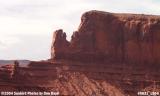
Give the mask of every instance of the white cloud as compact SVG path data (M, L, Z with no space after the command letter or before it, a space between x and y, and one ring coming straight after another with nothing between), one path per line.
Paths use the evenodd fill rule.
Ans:
M96 0L69 0L71 1L63 0L11 0L8 2L9 0L1 0L0 3L3 7L0 10L3 11L3 15L1 12L0 20L0 24L2 27L0 28L1 32L5 31L5 33L9 33L10 35L11 31L13 31L12 33L16 34L14 33L35 34L46 34L46 30L48 32L55 30L60 27L61 27L67 31L68 33L73 31L74 29L75 31L78 26L80 21L80 17L83 12L94 9L107 11L114 12L143 13L156 14L160 14L160 8L159 6L160 4L151 0L140 0L142 1L136 0L111 0L113 1L107 0L100 0L102 1ZM3 16L4 13L4 18ZM69 17L71 18L66 18Z

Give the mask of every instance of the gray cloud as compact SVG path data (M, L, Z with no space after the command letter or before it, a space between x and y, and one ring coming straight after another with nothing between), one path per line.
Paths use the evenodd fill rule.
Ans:
M23 35L14 35L14 37L16 37L20 39L21 41L20 43L16 43L13 45L9 47L10 46L6 47L8 48L0 49L0 59L21 59L38 60L46 59L50 58L50 46L52 37L51 36L53 35L48 36L44 35L25 35L21 34Z
M1 47L6 45L1 41L0 40L0 45Z
M0 45L4 45L3 44L0 40Z

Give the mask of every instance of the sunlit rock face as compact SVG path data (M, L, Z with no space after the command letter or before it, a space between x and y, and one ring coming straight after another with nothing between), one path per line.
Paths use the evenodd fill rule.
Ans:
M69 42L66 41L66 35L60 29L61 33L56 31L54 34L56 34L53 39L51 56L52 58L61 57L61 59L67 59L89 61L112 61L117 62L138 63L160 63L160 51L159 53L160 45L160 16L147 15L139 14L118 14L99 11L90 11L83 14L81 20L80 26L79 26L78 30L73 33L71 41ZM61 53L65 57L60 56Z
M0 67L0 91L6 91L37 92L50 92L58 92L62 95L91 96L137 96L137 93L142 91L159 92L160 88L160 51L159 53L160 45L160 16L143 15L129 14L120 14L110 13L99 11L90 11L83 14L81 19L81 23L77 31L74 32L70 42L66 40L66 36L65 32L61 29L54 31L53 38L51 48L51 57L49 60L35 61L29 61L29 64L26 66L17 66L19 61L11 65L7 65Z

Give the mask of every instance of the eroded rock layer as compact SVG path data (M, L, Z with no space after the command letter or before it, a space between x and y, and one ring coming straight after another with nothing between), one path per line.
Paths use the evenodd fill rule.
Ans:
M35 62L31 61L29 65L24 67L20 66L13 65L2 66L0 69L0 91L42 91L49 91L58 92L62 95L90 96L137 96L138 92L143 90L153 92L160 92L160 55L159 51L160 47L160 17L158 16L147 15L125 14L117 14L98 11L90 11L83 14L82 18L81 23L78 30L73 33L72 38L70 42L67 41L65 32L61 29L54 32L51 50L51 59L47 61L41 61Z
M32 62L27 66L29 67L20 67L16 68L17 70L12 77L12 78L7 79L9 80L7 82L5 78L1 78L0 83L0 91L49 91L58 92L62 95L70 95L83 96L95 95L102 96L100 95L111 96L136 96L139 91L147 90L148 91L152 91L159 90L155 92L160 92L160 75L159 73L160 71L158 67L134 66L135 65L130 66L124 65L123 67L121 63L92 63L76 62L65 60L57 61L55 60L54 62L42 61L36 62Z
M56 37L60 37L62 40L54 38L52 46L55 48L60 48L56 50L52 48L52 60L53 58L62 59L68 59L84 61L99 61L112 61L121 62L134 63L143 64L150 63L155 64L160 63L160 51L159 53L160 45L160 16L156 16L139 14L120 14L110 13L98 11L91 11L84 13L81 19L81 23L79 27L78 31L74 32L72 36L71 42L68 43L66 40L62 35L66 33L58 32L60 34L55 33ZM58 44L55 42L59 42Z

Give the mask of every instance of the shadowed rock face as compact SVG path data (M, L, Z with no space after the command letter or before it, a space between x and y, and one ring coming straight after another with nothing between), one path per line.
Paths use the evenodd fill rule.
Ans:
M4 65L0 67L0 75L1 79L0 77L1 80L2 78L6 80L8 80L12 78L14 71L14 66L10 64L11 65Z
M51 49L51 58L58 59L59 58L63 58L60 56L64 56L62 55L67 54L68 51L69 43L66 39L66 33L62 31L64 30L61 29L60 30L56 30L53 35L53 39Z
M68 43L65 38L61 35L61 39L57 38L54 38L52 45L52 58L67 59L86 61L106 61L104 60L111 61L122 62L143 64L146 63L160 63L160 55L159 51L160 47L160 16L156 16L139 14L120 14L110 13L98 11L90 11L85 13L84 13L81 19L81 23L78 29L78 31L74 32L72 36L71 42ZM57 35L54 37L60 37L58 36L57 31L53 34ZM64 34L63 32L59 32L59 34ZM62 47L57 47L59 46L64 46ZM64 54L62 55L60 57L60 54Z

